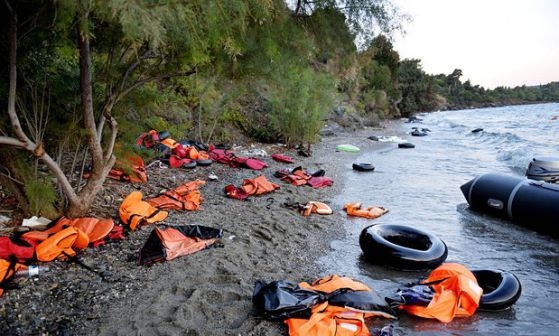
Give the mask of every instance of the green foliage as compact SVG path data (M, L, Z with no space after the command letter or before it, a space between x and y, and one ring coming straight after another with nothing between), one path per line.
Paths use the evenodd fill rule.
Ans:
M315 72L310 69L300 69L292 67L286 69L284 76L279 77L273 85L270 101L271 109L270 117L272 125L278 130L288 147L305 143L310 144L315 142L318 133L323 126L325 115L330 108L334 91L333 81L328 74Z
M24 189L26 195L29 202L29 210L31 215L43 216L49 218L55 218L58 213L55 206L58 196L54 187L48 179L38 178L29 181L25 184Z

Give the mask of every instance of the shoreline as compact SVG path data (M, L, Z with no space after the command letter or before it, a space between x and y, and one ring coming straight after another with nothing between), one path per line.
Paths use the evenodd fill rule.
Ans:
M313 147L313 156L299 157L295 150L288 151L276 145L256 145L270 154L280 152L295 158L296 164L277 163L269 157L258 158L271 165L260 172L217 163L191 170L149 168L150 183L139 187L146 198L194 179L206 179L211 171L218 176L218 181L209 181L200 189L203 199L199 211L170 211L167 219L159 223L173 225L199 224L224 229L223 247L207 249L169 261L141 267L137 262L137 255L153 228L146 226L129 233L124 240L113 241L95 248L90 247L79 254L80 260L98 272L92 272L74 263L59 260L47 264L52 270L37 278L17 280L21 288L8 290L0 300L0 318L7 324L0 327L0 333L16 335L36 334L105 335L273 335L288 334L283 323L264 320L256 316L251 302L254 283L258 280L271 281L283 279L296 282L313 280L325 275L325 265L318 265L318 257L329 251L332 238L347 234L343 225L346 214L341 209L333 208L334 214L304 217L295 210L283 206L284 203L319 201L329 204L343 188L343 174L359 154L333 153L337 144L350 143L363 148L380 149L389 144L366 139L370 135L388 135L401 121L387 121L382 128L371 128L325 137ZM300 166L309 171L323 169L334 182L333 186L317 189L306 186L295 187L272 176L276 170ZM118 218L118 205L136 187L116 181L109 180L90 216ZM222 188L229 183L239 187L243 179L262 175L280 186L279 190L260 196L251 196L249 202L226 198ZM110 194L116 198L115 204L104 206L103 199Z

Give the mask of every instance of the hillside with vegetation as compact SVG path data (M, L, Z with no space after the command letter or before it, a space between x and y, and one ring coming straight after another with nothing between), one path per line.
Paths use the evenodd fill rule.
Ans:
M0 115L0 181L2 193L13 195L26 213L53 217L61 213L76 217L87 212L117 158L134 149L132 145L138 135L152 129L169 131L175 139L187 139L203 143L236 143L246 141L281 142L290 147L302 145L309 148L317 139L326 122L334 122L341 127L359 127L377 125L380 120L411 116L414 112L533 102L559 101L559 82L537 87L499 88L489 90L460 79L462 72L458 68L449 74L430 75L423 71L419 60L402 60L389 39L406 19L389 0L295 0L195 0L182 2L97 0L28 1L6 0L1 5L0 101L7 112ZM80 178L85 166L92 169L86 182ZM151 153L138 152L148 160Z

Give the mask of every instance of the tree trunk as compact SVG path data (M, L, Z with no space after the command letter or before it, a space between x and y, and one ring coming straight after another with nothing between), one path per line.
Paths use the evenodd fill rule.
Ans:
M103 183L107 176L115 161L113 154L111 149L104 158L102 145L102 134L98 134L95 119L93 105L92 75L91 54L89 36L89 30L87 29L89 12L85 10L80 15L77 26L77 42L79 54L80 78L81 102L81 108L85 127L87 135L88 146L91 157L92 172L85 187L78 192L78 197L69 200L69 205L66 213L70 217L84 216L92 205L97 194L101 191ZM110 125L113 132L109 148L112 149L112 143L116 137L116 122L112 118ZM100 118L106 118L103 114Z

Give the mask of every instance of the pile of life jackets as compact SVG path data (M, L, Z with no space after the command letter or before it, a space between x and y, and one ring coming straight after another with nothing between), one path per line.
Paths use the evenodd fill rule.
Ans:
M358 202L353 202L351 203L347 203L342 207L347 213L348 215L353 216L373 219L381 216L388 212L389 210L383 207L377 206L371 206L364 208L362 207L362 203Z
M364 284L346 277L340 276L334 274L317 280L310 284L303 282L297 284L287 281L275 281L267 284L262 281L257 281L255 285L252 300L259 313L268 319L282 321L289 327L289 336L370 336L371 334L364 319L372 317L395 318L395 313L384 300Z
M196 163L202 165L211 163L210 155L207 151L199 149L196 146L188 144L183 144L172 139L168 138L159 143L162 152L166 158L164 161L168 162L169 166L174 168L185 167L193 167L190 163Z
M119 213L121 221L128 226L132 231L137 229L141 225L149 224L161 221L167 218L168 214L167 210L188 210L193 211L198 209L203 199L199 190L199 188L205 184L205 181L199 180L195 180L183 184L173 190L165 191L160 195L143 201L143 194L139 191L133 191L124 199L119 208Z
M92 243L102 241L105 237L116 238L111 236L115 226L112 219L82 218L71 218L62 217L46 225L46 230L35 230L9 237L5 236L0 237L0 296L8 282L12 279L16 271L27 269L27 264L34 261L49 262L59 258L75 257L77 251L85 249Z

